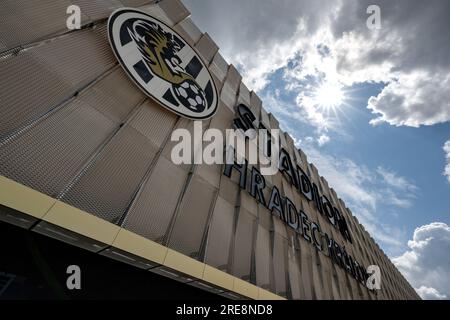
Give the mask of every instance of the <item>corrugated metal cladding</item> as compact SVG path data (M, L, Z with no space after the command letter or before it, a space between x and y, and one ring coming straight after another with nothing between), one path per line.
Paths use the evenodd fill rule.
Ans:
M193 122L179 117L148 98L129 80L113 55L106 34L106 21L111 12L122 6L138 7L170 24L196 49L212 73L220 94L219 110L213 118L203 122L204 129L209 127L224 130L230 127L234 114L234 106L239 102L245 102L262 122L271 128L278 128L278 121L262 108L260 99L244 85L238 72L222 58L216 45L207 34L202 34L189 17L189 11L177 0L164 0L156 4L145 0L1 0L0 6L0 174L150 239L158 242L258 286L291 299L408 299L417 297L414 291L343 203L301 151L296 149L288 135L282 136L282 142L298 164L339 208L348 222L354 241L346 248L353 257L365 265L378 264L382 271L382 290L373 293L300 237L238 186L236 177L228 178L222 175L222 167L218 165L175 166L170 159L170 134L175 127L193 130ZM276 185L339 243L346 243L340 233L336 232L312 206L293 189L281 174L268 178L269 185ZM82 30L66 30L66 7L71 4L80 5L82 12Z

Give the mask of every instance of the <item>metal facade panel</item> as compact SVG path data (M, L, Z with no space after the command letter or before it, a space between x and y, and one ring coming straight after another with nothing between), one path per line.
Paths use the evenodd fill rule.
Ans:
M113 132L115 124L99 112L79 100L75 100L53 114L49 116L0 147L0 174L1 174L53 197L57 197L64 188L76 175L83 165L107 137Z
M10 55L0 59L0 99L2 103L0 122L0 139L1 139L36 120L72 96L84 86L93 81L109 69L116 63L110 50L105 36L104 27L93 29L88 29L62 36L20 52L16 55Z
M212 207L216 190L207 182L197 176L193 176L180 204L180 208L175 220L172 232L171 232L168 245L172 248L194 258L200 258L202 242L205 234L208 220Z
M164 157L160 157L155 166L150 177L141 190L127 215L123 224L123 227L144 237L158 242L165 243L166 235L172 219L180 196L186 181L187 173L183 170Z
M22 45L28 44L51 34L65 32L67 32L66 21L68 17L66 13L67 7L72 3L68 0L42 0L38 1L22 0L2 0L0 3L0 52ZM82 16L82 21L87 21L86 16Z
M73 182L67 190L61 197L61 200L65 202L101 218L113 223L119 223L122 217L127 210L135 194L140 187L140 184L154 157L157 151L147 139L134 129L125 125L112 139L105 147L94 161L88 165L82 175Z

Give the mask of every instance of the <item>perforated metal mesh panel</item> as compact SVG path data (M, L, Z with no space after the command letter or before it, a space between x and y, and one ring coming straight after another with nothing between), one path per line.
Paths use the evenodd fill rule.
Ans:
M94 79L117 63L109 45L106 30L106 24L94 26L94 29L83 30L59 37L54 40L43 45L35 47L31 52L36 59L50 69L61 75L66 81L76 87L79 87Z
M251 214L246 210L241 207L239 213L237 227L234 242L233 272L234 275L244 280L249 281L251 280L251 266L253 251L252 253L253 243L253 236L256 225L256 217Z
M287 243L287 239L283 237L276 233L274 234L273 251L273 258L275 281L275 292L280 295L286 296L287 292L286 281L286 271L287 251L288 247Z
M169 247L173 248L189 256L198 258L201 245L207 221L216 190L204 180L196 176L194 176L183 198L178 215L176 219L172 233L169 242Z
M41 0L37 1L23 0L2 0L0 3L0 52L14 47L32 42L47 35L59 32L68 31L66 25L67 16L66 11L71 2L67 0ZM82 22L87 20L85 15L82 15Z
M120 123L124 121L127 116L139 103L145 99L145 95L134 85L124 72L118 65L115 70L96 83L87 91L80 95L80 99L81 99L115 122Z
M35 120L71 96L84 85L92 81L105 72L116 63L113 57L105 36L104 27L93 30L86 30L66 35L19 53L17 56L8 56L0 59L0 99L2 106L0 110L0 140L10 133Z
M115 126L113 122L94 109L78 100L76 100L57 112L16 137L0 147L0 174L8 177L54 197L73 179L82 166L106 138L112 133Z
M290 288L291 295L293 299L302 299L306 298L303 291L303 285L301 282L300 267L299 260L299 256L296 251L292 246L288 246L288 273Z
M63 201L113 223L118 223L130 203L142 180L156 153L156 150L148 140L133 128L125 126L118 132L93 163L89 166L85 172L61 197Z
M160 157L149 179L136 199L125 219L123 227L129 230L137 233L149 239L160 242L164 242L166 233L176 208L177 203L186 181L187 173L183 170L164 157Z
M65 82L63 78L55 72L50 70L38 62L27 52L23 52L16 56L12 56L0 59L0 99L1 103L0 114L0 141L8 134L45 113L71 94L72 90L69 84Z
M267 289L271 289L270 273L271 257L271 243L269 227L262 224L258 224L258 228L256 241L255 252L256 281L256 284L261 287Z
M115 10L123 6L119 0L70 0L74 5L78 5L83 13L87 15L90 19L94 21L99 19L106 18Z
M124 6L135 7L141 6L147 4L152 3L155 1L153 0L120 0L120 1Z
M210 265L222 270L228 270L228 264L231 240L233 235L233 228L235 207L219 196L216 201L212 219L208 234L205 262Z
M133 118L129 124L150 140L156 147L160 148L171 133L177 119L176 115L155 103L151 99L147 99L140 108L137 114Z

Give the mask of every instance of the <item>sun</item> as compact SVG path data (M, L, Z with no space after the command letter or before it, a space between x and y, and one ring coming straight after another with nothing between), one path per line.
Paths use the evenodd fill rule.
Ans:
M327 109L335 109L341 106L345 99L345 95L341 85L329 82L324 82L314 91L313 96L314 101L317 106Z

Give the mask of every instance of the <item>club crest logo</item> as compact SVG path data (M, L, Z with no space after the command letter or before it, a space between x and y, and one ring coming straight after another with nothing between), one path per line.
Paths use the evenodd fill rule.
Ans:
M156 100L165 107L181 116L196 120L209 118L216 112L218 103L217 90L208 69L194 50L179 34L164 23L146 13L134 9L122 8L114 12L110 17L108 23L109 40L115 54L120 63L132 80L149 96Z

